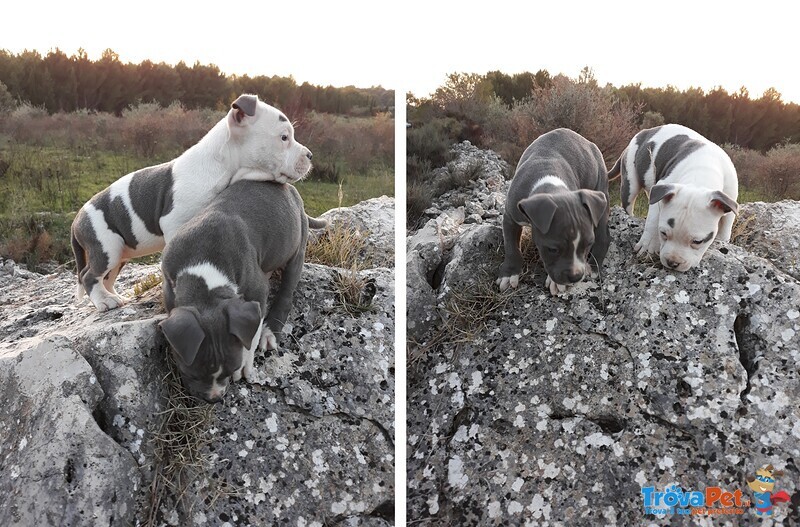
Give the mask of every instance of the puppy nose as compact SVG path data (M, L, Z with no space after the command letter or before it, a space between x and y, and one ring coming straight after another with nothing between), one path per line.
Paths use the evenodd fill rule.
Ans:
M667 266L672 269L675 269L680 266L681 262L671 259L667 259Z
M308 151L306 155L306 157L310 160L312 159L313 155L311 151Z
M583 273L571 271L567 273L567 278L571 283L575 283L580 282L583 278Z

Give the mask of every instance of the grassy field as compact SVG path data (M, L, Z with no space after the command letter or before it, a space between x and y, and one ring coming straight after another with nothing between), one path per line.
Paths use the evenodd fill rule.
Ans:
M737 200L740 204L749 202L760 201L771 202L775 200L762 191L744 188L740 186L739 191L739 195ZM647 195L641 191L636 201L634 207L634 216L639 217L646 217L648 209ZM621 206L620 191L619 180L610 183L609 188L609 197L611 206Z
M350 206L370 198L377 197L384 195L394 196L394 176L391 169L374 167L366 175L353 173L345 174L342 178L342 201L341 206ZM326 211L339 206L338 199L339 185L335 183L324 182L309 180L304 180L295 185L303 198L306 211L310 216L317 216Z
M24 263L31 269L36 269L48 260L63 263L73 259L69 243L69 228L75 213L89 198L123 175L135 170L171 159L180 152L164 155L164 159L143 157L135 154L84 147L63 147L19 144L0 136L0 255ZM371 167L363 174L344 172L341 177L342 191L342 206L349 206L368 198L394 194L394 178L390 167L380 166ZM297 184L309 214L316 216L339 205L339 184L306 180Z

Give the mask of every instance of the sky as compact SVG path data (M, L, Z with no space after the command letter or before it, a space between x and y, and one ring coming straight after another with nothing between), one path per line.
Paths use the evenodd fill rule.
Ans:
M88 1L79 2L37 2L34 12L27 3L13 2L2 9L6 23L0 36L0 47L16 53L29 48L45 53L56 46L70 55L82 47L95 59L108 47L116 51L124 62L154 61L217 64L225 74L281 75L316 84L371 86L376 84L425 97L445 81L447 73L501 71L509 74L542 69L575 77L585 65L593 69L597 82L618 85L640 83L644 86L711 89L720 85L731 93L745 85L753 98L774 86L786 101L800 102L800 75L796 66L798 9L791 2L761 1L671 0L667 2L615 1L526 1L496 0L485 2L410 0L389 2L292 0L214 5L208 2L181 2L144 0L134 3Z

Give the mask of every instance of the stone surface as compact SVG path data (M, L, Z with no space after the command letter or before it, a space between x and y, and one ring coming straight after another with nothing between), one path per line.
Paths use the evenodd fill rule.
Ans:
M382 196L370 199L350 207L332 209L322 214L320 218L326 219L332 224L340 222L348 228L365 234L366 244L370 250L365 254L361 256L361 260L375 267L394 267L394 241L395 237L394 222L394 197Z
M156 525L268 525L287 522L292 525L389 525L394 515L394 271L381 267L358 272L360 279L375 286L369 309L347 313L337 292L338 269L306 263L279 350L256 355L259 383L234 383L203 433L210 440L204 454L214 459L210 470L199 475L180 504L166 498L156 516ZM14 525L133 525L147 521L155 463L154 433L161 424L168 391L165 385L168 348L157 326L164 316L159 285L121 308L98 314L89 303L74 305L75 275L64 268L45 276L26 272L11 262L0 262L0 378L5 404L0 410L0 523ZM133 284L161 271L157 265L129 264L121 274L117 289L130 297ZM374 224L372 234L391 230Z
M800 202L785 200L775 203L754 202L743 204L740 209L737 227L732 240L736 244L742 246L754 254L770 260L781 270L800 280Z
M117 525L122 518L130 518L135 511L134 495L142 480L135 461L128 451L102 432L92 414L105 395L89 365L65 337L51 336L47 338L29 337L22 346L0 343L0 390L3 402L0 408L0 515L3 525L23 526L40 525Z
M632 250L642 231L643 219L627 217L620 207L612 208L611 223L612 242L601 277L579 285L562 297L552 297L544 288L545 271L534 263L521 277L519 289L501 295L492 282L503 255L500 219L487 219L480 225L461 223L438 231L443 255L436 264L442 274L436 283L409 282L409 294L427 298L435 319L410 347L407 462L409 523L424 525L609 525L673 524L678 518L645 515L641 489L650 485L661 491L674 483L689 491L716 485L752 497L744 479L768 463L787 472L775 485L799 499L800 411L800 283L781 266L735 245L715 242L699 267L682 274L664 270L658 262L637 259ZM451 220L463 204L433 203L442 216L429 220L426 229ZM409 235L409 255L423 255L433 236ZM719 517L713 524L750 525L756 518L752 510L743 515ZM783 504L776 507L775 523L798 521L798 512ZM409 305L409 328L424 321L410 318L423 314ZM490 193L467 190L481 204Z

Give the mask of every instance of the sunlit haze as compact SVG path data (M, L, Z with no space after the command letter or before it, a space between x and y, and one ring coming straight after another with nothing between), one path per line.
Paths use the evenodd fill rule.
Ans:
M46 52L57 47L69 55L83 47L94 60L108 47L116 51L124 62L154 61L217 64L225 74L292 75L298 82L366 87L377 84L426 96L444 82L447 73L501 71L511 74L542 69L575 77L584 66L592 67L597 81L617 85L640 83L644 86L711 89L719 85L732 93L745 85L753 98L775 86L785 101L800 102L800 78L792 61L796 45L796 13L786 11L792 3L771 1L749 2L685 1L646 3L635 1L597 2L515 2L503 0L486 3L419 1L370 3L307 1L211 4L145 1L121 7L117 2L38 2L34 10L30 3L13 2L3 7L5 21L0 46L16 54L26 48Z

